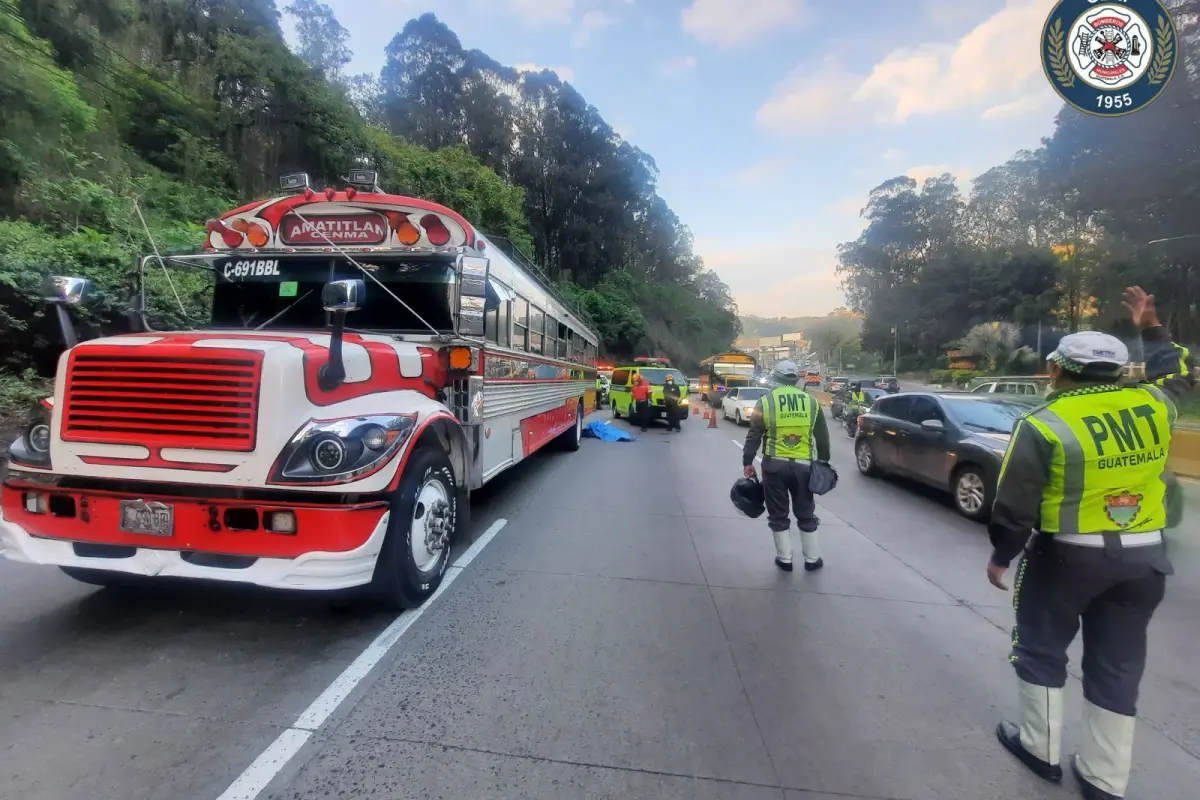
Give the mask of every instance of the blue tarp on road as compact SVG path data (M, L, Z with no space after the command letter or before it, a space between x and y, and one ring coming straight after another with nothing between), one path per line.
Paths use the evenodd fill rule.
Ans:
M587 424L583 432L584 437L595 438L603 441L618 442L636 441L635 437L626 431L601 420L595 420Z

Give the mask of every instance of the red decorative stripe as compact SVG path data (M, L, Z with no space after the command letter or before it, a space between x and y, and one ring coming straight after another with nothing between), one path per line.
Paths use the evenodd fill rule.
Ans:
M298 195L288 196L275 201L258 212L257 216L271 224L272 228L278 228L283 216L299 207L316 203L333 202L351 202L367 211L379 212L379 208L371 208L368 204L394 205L441 214L453 220L461 226L465 233L467 245L474 246L476 237L473 227L467 220L456 212L444 206L419 199L387 194L357 193L351 198L344 192L333 191L331 197L326 194L312 196ZM254 208L258 203L222 215L222 220Z
M578 398L569 398L562 406L522 420L521 424L523 455L528 457L575 424L577 414Z
M457 419L451 414L444 412L434 412L414 430L409 439L409 443L406 447L403 455L400 460L395 473L389 483L387 491L392 492L396 491L410 455L416 447L417 443L425 429L434 421L440 419L449 419L459 424ZM461 480L464 476L459 476Z

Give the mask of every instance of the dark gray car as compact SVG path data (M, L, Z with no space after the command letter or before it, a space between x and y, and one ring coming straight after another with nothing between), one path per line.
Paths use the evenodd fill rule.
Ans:
M856 462L861 473L870 476L887 473L903 476L949 492L958 511L966 517L979 521L987 520L994 499L999 470L1013 429L1019 418L1037 406L1036 401L1015 396L959 393L903 393L879 398L862 417L855 443Z

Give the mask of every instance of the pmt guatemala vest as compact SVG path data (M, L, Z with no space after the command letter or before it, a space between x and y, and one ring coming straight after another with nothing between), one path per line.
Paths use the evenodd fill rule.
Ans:
M765 431L764 444L764 455L770 457L789 458L806 460L811 459L811 447L812 431L819 408L815 398L794 386L781 386L771 391L759 401L763 410Z
M1100 534L1107 532L1141 532L1159 530L1167 525L1164 476L1176 409L1159 388L1142 384L1137 387L1104 386L1067 392L1032 412L1024 421L1038 430L1053 448L1049 483L1043 492L1039 530L1049 533Z

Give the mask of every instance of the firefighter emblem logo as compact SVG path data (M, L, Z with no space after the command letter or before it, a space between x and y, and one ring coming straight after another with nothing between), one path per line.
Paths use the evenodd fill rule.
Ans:
M1123 493L1124 494L1106 496L1106 512L1109 518L1118 526L1123 529L1127 528L1135 521L1141 510L1142 495Z
M1177 34L1169 13L1160 0L1123 0L1099 3L1094 0L1059 0L1047 19L1041 42L1043 66L1051 85L1067 103L1084 112L1100 116L1121 116L1140 110L1157 98L1173 76L1177 60Z

